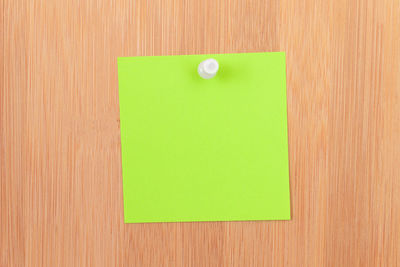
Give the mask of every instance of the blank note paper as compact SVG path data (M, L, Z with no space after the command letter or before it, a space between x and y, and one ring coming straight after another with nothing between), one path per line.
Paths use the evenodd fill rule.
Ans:
M285 53L256 53L141 57L118 58L118 66L124 210L125 223L205 221L286 220L290 220L290 206L285 71ZM214 78L207 80L200 77L197 72L198 64L209 57L219 61L219 71Z

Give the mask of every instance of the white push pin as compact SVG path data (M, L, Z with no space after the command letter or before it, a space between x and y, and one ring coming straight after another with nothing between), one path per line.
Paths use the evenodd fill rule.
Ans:
M198 72L201 77L205 79L209 79L214 77L216 74L219 68L219 66L218 62L214 59L210 58L201 62L198 67Z

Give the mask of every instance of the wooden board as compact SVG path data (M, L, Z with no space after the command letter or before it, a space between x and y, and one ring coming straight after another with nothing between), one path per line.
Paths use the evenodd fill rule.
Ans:
M400 2L396 0L254 0L250 1L210 0L63 1L51 0L2 0L0 6L1 26L0 83L0 266L400 266ZM243 222L124 224L122 190L117 72L117 57L208 53L257 52L262 51L287 51L287 85L292 221Z

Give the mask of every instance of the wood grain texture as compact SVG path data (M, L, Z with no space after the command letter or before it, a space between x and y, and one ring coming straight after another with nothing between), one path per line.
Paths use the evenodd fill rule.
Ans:
M242 0L238 1L190 0L98 0L76 1L36 0L2 0L0 4L1 27L0 120L0 266L400 266L400 2L396 0ZM261 51L286 51L290 170L292 221L140 224L123 224L123 211L117 71L117 56L140 56Z

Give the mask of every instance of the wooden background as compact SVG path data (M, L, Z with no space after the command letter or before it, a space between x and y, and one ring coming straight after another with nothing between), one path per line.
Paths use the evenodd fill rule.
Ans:
M53 0L2 0L0 4L1 27L0 154L0 266L336 266L400 266L400 2L396 0L243 0L239 1L227 0L106 0L65 1ZM208 53L257 52L262 51L286 51L292 221L137 224L123 224L122 189L117 71L117 57Z

